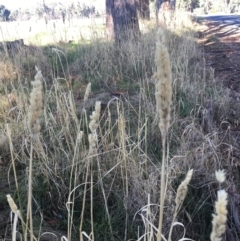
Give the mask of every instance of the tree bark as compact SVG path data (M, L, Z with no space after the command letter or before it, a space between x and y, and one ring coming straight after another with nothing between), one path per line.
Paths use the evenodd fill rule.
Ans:
M106 0L106 31L107 39L109 40L113 40L114 38L114 26L112 13L114 6L114 0Z
M110 40L114 40L119 43L133 37L137 37L140 33L138 20L137 15L136 3L135 0L106 0L106 30L107 38Z

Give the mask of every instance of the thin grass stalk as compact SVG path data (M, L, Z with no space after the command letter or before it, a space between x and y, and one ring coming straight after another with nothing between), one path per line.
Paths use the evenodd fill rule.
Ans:
M32 173L33 155L33 143L31 142L30 156L29 163L28 181L28 199L27 210L27 214L26 227L28 227L28 222L29 220L30 237L30 241L33 241L33 228L32 211L32 180L33 176ZM27 229L25 229L25 231L24 240L27 241Z
M77 178L76 180L77 172L77 167L75 164L75 162L77 158L79 150L79 146L78 145L81 141L82 140L83 132L82 132L78 130L78 132L74 149L74 155L72 161L71 167L70 178L69 190L73 190L72 189L72 183L71 183L73 175L73 171L75 170L74 181L74 190L72 191L71 191L71 195L73 194L72 200L76 199L75 198L75 191L76 184ZM72 207L68 209L68 239L71 240L71 233L73 221L74 203L74 201L73 201L71 206ZM71 201L69 195L69 199L68 202L70 206Z
M148 238L146 240L144 237L145 241L151 241L155 239L153 239L154 235L153 230L149 223L148 224L147 222L147 226L146 230L147 236L144 236ZM147 216L146 214L147 219L151 222L150 223L152 223L151 214L151 209L150 198L150 194L148 194L148 200L147 211L146 209L147 213L146 212Z
M144 153L145 153L144 158L144 162L143 173L145 174L145 178L148 174L148 161L147 157L148 149L147 137L148 133L148 118L146 112L145 113L145 127L144 138L145 148Z
M65 73L62 61L59 53L61 53L65 58L65 59L67 66L68 75L70 75L70 73L68 63L66 56L63 51L60 50L56 48L52 48L52 51L56 53L58 57L59 61L61 65L62 70L64 75L64 77L67 81L67 77ZM67 83L67 84L69 88L68 81Z
M103 181L102 182L103 178L101 172L100 161L99 163L99 159L97 156L97 160L99 172L99 181L101 188L104 200L106 213L107 213L108 221L109 226L112 240L114 240L112 226L111 222L111 218L109 212L107 201L107 199L104 188Z
M74 201L72 202L69 199L68 203L69 206L67 210L68 210L68 235L67 233L68 240L71 240L72 229L73 221L74 203L75 205ZM73 191L73 192L70 193L69 198L70 199L71 194L73 193L72 201L73 200L75 199L75 187ZM74 183L76 182L76 178L74 178ZM71 180L70 178L70 182L71 184Z
M11 135L11 129L10 129L8 124L6 124L7 134L8 139L9 143L11 158L13 169L14 175L15 185L17 189L18 196L19 198L19 190L17 176L16 167L15 163L14 152L12 140Z
M121 170L122 179L124 180L125 192L126 197L128 197L128 183L127 166L127 159L126 155L127 149L126 151L126 146L125 139L126 141L125 124L125 119L121 113L120 115L119 105L118 107L118 116L119 114L118 124L120 135L121 153L122 154L121 157L120 157L123 163Z
M122 114L120 114L119 106L117 106L118 112L118 117L119 115L118 122L118 128L120 136L119 135L120 141L120 153L121 153L119 158L120 158L122 163L121 168L121 174L123 182L123 186L125 190L125 195L126 201L128 198L128 183L127 164L127 158L126 154L127 150L126 149L126 145L125 140L126 142L125 123L125 119ZM128 218L127 205L125 205L125 211L126 215L125 220L125 231L124 240L126 241L127 239L128 222Z
M80 218L79 231L80 241L83 241L83 233L82 229L83 225L84 215L86 201L86 197L87 187L89 173L90 163L89 156L87 159L86 167L85 182L84 187L83 198L82 209ZM88 124L87 114L85 109L83 109L82 115L81 117L80 124L81 126L82 118L87 126ZM87 96L85 101L87 100L88 96ZM88 128L87 130L87 135L88 133Z
M84 241L83 236L83 231L82 231L84 216L85 209L86 199L87 185L88 181L87 183L89 172L89 158L87 158L87 166L85 180L84 188L83 197L83 202L82 207L80 220L79 231L80 241Z
M88 175L89 169L90 171L90 180L91 178L90 187L90 197L91 203L90 203L91 233L91 240L94 240L94 233L93 212L93 165L93 161L95 156L97 156L97 148L98 140L97 129L99 125L99 120L101 109L101 103L102 102L98 101L95 104L95 111L93 111L91 116L90 117L91 120L89 124L89 128L91 132L88 136L89 146L89 150L87 158L88 163L87 164L87 170L85 182L84 193L82 210L82 214L80 224L80 241L83 239L82 233L83 234L82 230L83 220L83 216L85 207L86 195L86 190Z
M14 215L13 229L12 232L12 241L16 241L16 236L17 228L18 216L19 215L15 214Z
M8 193L7 198L10 206L12 204L13 207L11 207L11 223L12 221L12 217L14 214L14 219L12 229L12 241L16 241L17 224L18 220L18 214L19 210L18 212L17 207L15 204L16 203L11 203L10 199L11 200L13 201L9 194ZM12 210L15 208L15 211Z
M94 159L92 158L90 165L91 180L90 185L90 212L91 228L91 240L94 241L94 224L93 221L94 223L93 219L94 221L93 216L93 175L94 171L93 166L93 161Z
M159 219L158 230L157 237L157 241L160 241L161 239L162 232L163 218L164 209L165 191L166 186L165 181L165 161L166 143L166 138L163 137L162 140L162 158L161 181L160 201L160 208Z
M69 101L71 113L77 126L79 127L78 123L79 125L79 123L76 113L76 109L74 103L74 99L72 91L70 91L69 94Z

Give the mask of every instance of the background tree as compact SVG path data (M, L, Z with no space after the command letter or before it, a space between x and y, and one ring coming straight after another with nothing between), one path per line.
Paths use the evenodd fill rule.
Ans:
M239 12L240 8L240 0L199 0L199 7L200 5L199 12L202 13L206 13L204 14L210 13L214 13L221 12L230 13Z
M176 8L179 9L180 9L193 12L194 9L198 7L199 7L199 0L177 0L176 4Z
M130 37L135 37L139 35L140 34L137 13L137 8L136 1L134 0L106 0L106 32L109 39L115 39L115 41L119 43L126 40Z
M9 20L12 21L16 21L18 19L19 15L19 10L17 9L13 11L12 11L9 17Z
M169 2L169 4L172 10L176 9L175 8L176 2L176 0L156 0L156 10L158 13L161 7L164 2Z
M228 8L228 12L231 13L239 12L240 10L240 0L228 0L227 2Z
M1 21L9 21L9 16L11 12L9 11L11 10L6 9L4 5L0 5L0 17Z

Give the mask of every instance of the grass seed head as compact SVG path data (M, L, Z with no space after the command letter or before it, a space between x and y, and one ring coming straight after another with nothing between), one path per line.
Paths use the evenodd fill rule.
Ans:
M84 96L84 103L89 97L89 95L91 91L91 83L88 83Z
M215 175L217 180L219 183L223 183L224 182L226 178L224 170L217 170L219 171L215 171Z
M89 127L92 133L97 129L98 125L98 121L100 116L101 106L101 102L99 101L97 101L95 105L95 111L93 111L91 116L90 117L91 120L89 124Z
M155 72L153 77L155 80L155 89L156 106L158 115L160 119L159 125L161 132L162 136L165 137L167 133L170 123L170 116L172 101L172 78L170 60L168 50L165 44L165 39L162 35L162 37L158 37L158 39L156 43L155 62L156 66L156 72ZM163 34L161 30L158 34Z
M101 110L101 102L99 101L97 101L95 105L95 111L93 111L91 116L90 117L91 120L89 124L89 127L91 131L91 135L90 133L88 137L89 145L89 155L93 155L97 154L97 131L96 131L98 127L99 123L98 124Z
M16 204L15 203L10 194L5 195L7 196L7 200L12 212L16 214L20 213L19 212L19 211Z
M177 193L175 201L177 209L180 207L184 200L186 196L188 188L189 183L192 177L193 171L193 169L192 169L190 170L189 170L186 176L185 180L183 180L181 184L179 186L177 190Z
M212 226L212 230L211 235L210 237L211 241L220 241L222 240L222 236L224 233L226 229L227 213L227 194L225 190L219 190L217 194L218 195L218 199L215 203L216 214L213 214Z
M42 113L43 102L42 89L42 82L43 78L41 72L38 68L36 68L37 72L36 76L35 74L35 79L32 83L33 88L31 93L30 96L30 103L28 115L28 124L29 130L30 130L32 135L35 136L39 135L40 129L41 128L40 125L39 119Z

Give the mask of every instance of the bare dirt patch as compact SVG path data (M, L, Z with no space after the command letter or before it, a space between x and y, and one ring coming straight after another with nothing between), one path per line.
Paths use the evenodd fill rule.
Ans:
M216 80L217 79L223 83L225 87L229 88L231 91L231 96L238 98L240 98L240 35L240 30L237 26L233 25L220 24L213 22L208 21L200 28L199 35L199 43L203 46L204 50L204 54L206 61L206 65L212 67L215 71Z
M206 61L206 67L213 69L214 73L215 79L219 85L226 89L229 94L230 100L228 105L226 108L228 113L225 117L224 129L227 129L233 131L240 131L240 28L236 25L230 25L219 22L206 21L202 25L198 26L198 30L197 35L199 44L203 47L204 56Z

